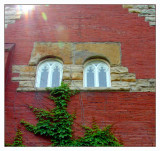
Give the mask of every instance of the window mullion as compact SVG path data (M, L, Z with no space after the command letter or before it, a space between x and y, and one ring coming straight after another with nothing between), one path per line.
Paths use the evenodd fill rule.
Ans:
M98 74L98 69L95 65L95 73L94 71L95 77L94 75L95 79L94 81L95 83L95 87L99 87Z
M49 66L49 71L48 76L47 87L52 87L52 66Z
M40 83L41 75L42 74L40 70L38 70L37 74L36 87L40 87Z
M59 69L60 75L59 86L61 86L62 79L63 71L63 67L61 68L60 66Z
M108 69L106 73L107 81L107 87L111 87L111 81L110 78L111 80L110 73L110 69Z
M87 69L85 67L84 74L84 87L87 87Z

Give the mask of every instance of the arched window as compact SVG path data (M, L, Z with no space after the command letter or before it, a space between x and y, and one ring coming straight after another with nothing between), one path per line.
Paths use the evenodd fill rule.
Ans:
M58 62L60 61L54 60L47 60L39 64L37 71L36 81L36 85L34 85L38 88L43 87L57 87L61 85L63 69L62 63Z
M96 61L92 61L86 64L84 70L84 87L111 87L110 74L110 68L108 64L102 61L98 61L98 60Z

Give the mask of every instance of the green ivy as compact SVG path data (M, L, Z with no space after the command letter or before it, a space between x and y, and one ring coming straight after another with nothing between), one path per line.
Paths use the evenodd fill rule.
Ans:
M20 129L17 129L16 136L15 136L13 144L6 143L5 146L16 147L24 147L22 137L22 133Z
M85 132L84 137L82 137L74 141L73 142L73 146L97 146L95 147L102 146L123 146L122 144L118 142L117 138L112 134L111 129L111 125L109 125L105 127L102 129L101 130L93 120L92 124L92 128L84 126L83 125L83 129L85 129Z
M75 119L75 114L69 114L67 111L67 104L69 100L70 102L70 97L79 92L77 91L72 91L67 84L66 84L62 82L61 86L54 88L47 88L50 94L49 98L53 101L55 102L56 107L53 109L49 111L43 110L45 109L34 108L31 106L29 107L33 112L35 114L38 121L36 125L33 125L23 120L21 122L25 127L27 130L32 132L35 134L49 137L52 143L52 146L122 146L110 131L111 127L112 126L108 126L103 129L103 130L99 129L95 122L93 122L92 127L92 128L84 126L81 127L86 130L85 131L84 137L82 137L78 139L74 139L72 134L73 134L72 128L74 117Z

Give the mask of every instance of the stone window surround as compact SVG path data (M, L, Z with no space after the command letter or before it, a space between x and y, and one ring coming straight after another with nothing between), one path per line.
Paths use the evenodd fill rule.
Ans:
M57 64L59 66L60 63L62 67L59 67L59 70L60 70L60 81L59 81L60 83L59 84L61 83L62 80L62 73L63 73L63 62L60 60L59 59L51 59L50 57L49 59L46 59L39 62L38 66L37 65L36 78L35 78L35 88L40 88L40 76L41 76L41 73L39 69L40 69L41 65L44 65L47 64L49 61L54 62L54 64ZM47 80L47 84L49 86L49 85L52 85L52 79L51 78L52 78L52 71L50 67L48 72L48 80ZM58 62L59 64L57 64Z
M70 84L70 88L73 90L77 89L81 91L93 91L107 92L111 91L112 92L124 91L133 92L155 92L155 79L136 79L135 74L131 73L128 73L128 68L121 66L112 66L110 67L110 71L112 87L105 88L103 87L93 87L87 88L83 87L83 69L84 65L63 65L63 81ZM14 65L12 69L13 73L19 73L20 77L12 77L12 81L19 82L19 86L16 90L20 92L27 91L37 91L41 92L42 91L46 91L46 89L44 88L35 88L35 83L36 71L37 67L36 66L18 65ZM67 73L69 70L70 74L68 75ZM79 70L79 73L75 72ZM81 79L82 80L77 80L77 79Z
M110 73L110 64L106 61L103 59L92 59L88 60L88 61L84 63L83 78L83 87L87 87L88 89L87 84L87 76L86 78L87 74L86 76L87 72L86 69L89 64L90 66L90 63L93 63L97 61L97 62L101 62L105 64L106 67L107 65L108 71L106 73L106 84L109 85L105 88L111 87L111 82L110 78L111 80ZM98 80L97 82L98 78L97 80L98 77L95 77L94 82L96 82L95 85L96 88L100 87L98 85ZM97 75L98 73L98 71L94 71L95 73L93 74Z
M69 84L71 89L78 89L82 91L118 91L141 92L155 92L155 79L136 79L136 74L128 72L128 68L121 65L121 44L113 42L73 42L75 43L67 42L63 43L63 47L56 42L35 42L29 62L29 65L12 65L12 73L19 73L19 77L12 77L12 81L19 82L19 86L16 91L45 91L45 88L35 88L35 80L38 62L48 58L56 58L62 60L63 64L63 81ZM110 65L111 87L105 88L100 87L84 88L83 85L83 76L84 64L91 60L89 59L102 59L107 61Z

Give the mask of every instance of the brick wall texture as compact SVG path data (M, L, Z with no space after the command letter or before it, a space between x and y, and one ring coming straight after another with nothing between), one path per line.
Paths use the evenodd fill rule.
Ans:
M149 26L149 22L145 22L144 17L140 17L135 13L129 13L127 9L122 7L122 5L48 5L50 6L43 5L39 6L36 6L34 10L27 15L22 15L20 19L13 24L9 24L5 31L5 43L16 43L15 48L13 52L11 61L7 71L7 83L5 89L5 143L12 143L21 118L34 124L36 123L35 115L27 108L27 105L48 109L54 107L53 103L47 99L47 92L16 92L19 83L11 81L12 77L18 76L18 73L12 73L12 65L28 65L33 47L34 42L116 42L120 42L122 55L121 58L121 65L127 67L131 73L136 73L136 79L148 79L155 78L155 26ZM74 125L75 135L83 136L83 130L77 125L80 124L90 125L93 117L95 117L99 126L102 128L107 124L113 124L113 131L118 139L122 140L125 146L155 146L155 92L82 92L71 98L71 102L69 104L68 110L71 114L76 109L77 117ZM23 134L24 144L28 146L45 146L50 145L50 141L45 138L37 136L25 130L25 128L21 126ZM42 13L46 13L46 18L42 17Z

